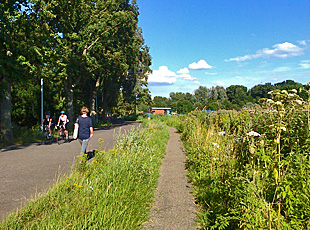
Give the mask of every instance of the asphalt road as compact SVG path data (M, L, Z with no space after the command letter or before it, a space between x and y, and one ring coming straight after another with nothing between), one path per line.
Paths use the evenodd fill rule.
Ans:
M55 143L44 145L38 143L25 146L16 146L12 148L1 149L0 154L0 221L2 220L11 212L22 206L29 199L34 198L39 194L46 192L57 180L59 178L63 177L71 172L71 168L76 158L80 153L81 146L78 141L74 140L69 143L66 143L59 145ZM129 130L134 126L139 126L139 123L131 122L125 122L121 125L114 126L108 129L96 130L93 137L88 144L88 152L99 148L99 138L103 138L102 150L106 150L113 149L115 133L119 133L120 128L122 132Z

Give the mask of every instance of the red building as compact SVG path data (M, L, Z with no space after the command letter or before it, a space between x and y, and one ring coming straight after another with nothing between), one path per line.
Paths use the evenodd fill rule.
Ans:
M171 114L172 110L171 112L171 108L170 108L155 107L151 109L151 113L154 114L168 115Z

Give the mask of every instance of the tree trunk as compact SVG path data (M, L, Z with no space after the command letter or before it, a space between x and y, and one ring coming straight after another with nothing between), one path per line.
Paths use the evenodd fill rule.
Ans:
M11 97L11 82L8 78L7 76L3 76L3 78L2 82L4 91L1 100L1 135L4 141L8 142L12 141L13 137L12 127L11 112L12 108Z

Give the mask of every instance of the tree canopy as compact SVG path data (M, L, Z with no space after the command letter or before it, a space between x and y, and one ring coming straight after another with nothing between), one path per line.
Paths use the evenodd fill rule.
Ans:
M92 115L104 117L107 112L111 112L121 97L129 106L128 110L123 112L132 112L136 105L135 98L137 94L146 95L147 79L147 74L150 70L151 60L148 47L144 43L141 28L138 27L138 7L135 1L123 0L84 0L80 1L74 0L25 0L23 1L5 1L0 4L0 41L2 45L0 49L1 129L2 136L10 139L12 135L12 123L27 126L32 126L40 122L40 78L44 79L44 111L49 111L53 114L58 114L60 110L66 110L70 121L79 114L79 110L82 105L88 106L91 110Z
M155 96L153 100L153 105L157 107L171 107L173 111L180 113L187 113L194 109L205 110L233 109L238 110L245 108L250 108L258 105L259 99L264 98L268 98L271 96L267 93L276 89L282 90L297 89L300 96L306 101L308 97L307 92L301 88L308 88L292 80L288 80L283 82L272 85L270 82L263 85L257 85L248 90L247 87L240 85L232 85L226 88L218 86L209 88L202 86L195 90L193 94L178 92L171 92L169 98L159 96Z

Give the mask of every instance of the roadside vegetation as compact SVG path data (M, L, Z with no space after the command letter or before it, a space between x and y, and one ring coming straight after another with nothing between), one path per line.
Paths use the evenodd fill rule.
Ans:
M189 172L189 178L194 188L194 193L199 208L198 221L202 229L309 229L310 225L310 143L309 132L310 128L309 117L309 98L306 102L297 94L297 90L276 90L269 92L269 99L261 99L261 105L252 110L243 109L239 112L231 110L222 110L210 113L203 111L194 111L183 117L175 117L181 125L176 126L182 133L182 138L187 151L188 160L187 165Z
M232 85L225 88L221 86L214 86L210 88L203 86L199 86L193 93L173 92L170 93L168 98L160 96L155 96L153 100L153 107L170 107L175 112L179 114L186 114L196 109L213 111L222 110L240 110L243 108L251 108L259 105L259 100L262 98L269 98L268 92L274 90L284 90L297 89L297 94L306 101L307 99L307 92L301 89L308 87L292 80L285 80L285 81L273 84L269 83L256 85L250 88L240 85Z
M144 120L143 129L133 129L128 133L118 136L115 148L107 152L98 150L94 158L91 162L86 161L86 156L79 159L74 167L71 175L60 181L46 194L28 203L21 209L18 212L10 214L0 225L0 229L141 229L144 223L147 221L154 193L159 175L159 168L162 159L165 154L166 145L169 138L169 131L166 125L162 122L156 122ZM99 140L101 144L105 140Z

